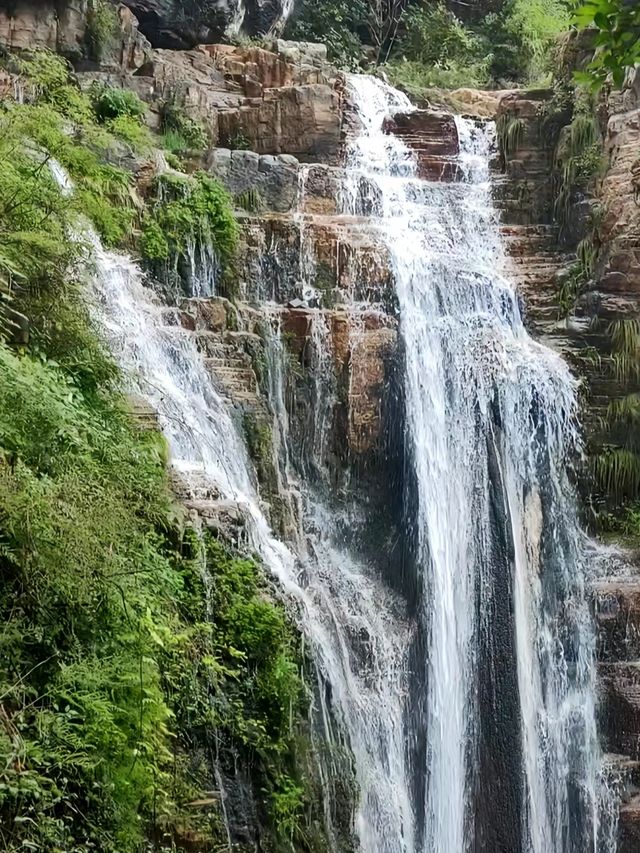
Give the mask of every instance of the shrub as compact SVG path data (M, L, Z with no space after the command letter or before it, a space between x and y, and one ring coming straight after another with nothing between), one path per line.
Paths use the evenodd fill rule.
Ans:
M174 103L165 103L162 114L163 147L172 152L188 149L204 149L208 142L206 132L201 124L187 116L185 112Z
M156 180L156 201L152 203L143 221L142 229L141 250L144 257L151 261L160 261L184 256L190 241L196 245L211 246L223 264L230 262L235 252L238 232L230 196L218 182L204 173L200 172L193 177L165 175Z
M469 64L475 60L479 52L479 46L476 36L453 15L442 2L424 7L410 7L402 19L402 32L396 43L393 54L399 54L410 60L426 65Z
M640 60L640 8L636 2L625 0L586 0L575 5L573 22L582 28L594 26L598 31L595 41L595 54L586 71L577 75L579 82L590 86L596 91L608 80L612 80L616 87L622 87L627 69L634 67Z
M96 117L99 122L104 122L122 117L127 117L133 119L141 119L145 113L145 107L136 94L130 90L103 85L95 84L91 87L90 95Z
M438 87L453 89L463 86L482 86L488 82L488 63L481 40L469 28L464 26L441 2L431 6L409 8L402 19L400 34L393 50L392 59L386 67L392 80L411 94L419 97L427 89Z
M288 39L324 43L327 47L328 58L338 66L354 71L360 63L362 51L362 44L359 31L368 14L367 0L330 0L320 3L309 0L300 0L295 6L285 28L284 37Z

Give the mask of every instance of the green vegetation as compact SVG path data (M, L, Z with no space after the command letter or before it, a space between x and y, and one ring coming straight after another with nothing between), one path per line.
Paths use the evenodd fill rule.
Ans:
M640 433L640 396L636 390L629 393L630 388L636 389L640 379L640 320L636 318L624 318L609 323L604 330L604 338L610 354L602 360L601 366L612 375L627 393L611 401L601 423L603 441L592 459L592 469L602 510L597 520L602 528L620 532L636 540L640 539Z
M114 5L108 0L90 0L87 11L85 38L88 57L98 63L102 58L105 48L113 36L117 25L117 17Z
M259 213L264 207L264 201L259 190L254 187L252 187L236 195L234 200L236 207L237 207L250 213Z
M175 102L169 102L163 107L162 118L163 147L171 152L177 152L189 149L203 149L207 147L207 137L204 129L201 124L190 118L186 114Z
M415 3L404 0L359 0L355 5L333 0L319 4L303 0L297 6L287 28L286 37L324 42L333 61L346 68L353 69L368 64L381 65L395 83L417 96L424 96L433 87L455 88L465 86L487 87L518 83L531 84L550 74L549 56L559 34L567 30L570 21L569 0L504 0L499 11L486 14L473 23L464 23L453 14L445 0L421 0Z
M517 149L523 140L526 127L524 120L522 118L504 113L500 115L496 124L496 131L499 143L500 149L506 157L511 156Z
M564 0L508 0L499 14L485 19L484 30L493 55L491 72L492 80L523 82L529 84L536 83L549 77L552 69L550 58L559 35L567 30L570 22L569 3Z
M595 54L586 70L576 75L579 81L588 85L596 90L610 80L617 88L622 85L627 69L640 62L640 6L632 0L588 0L577 4L574 14L574 23L580 28L593 27L597 32L594 40Z
M288 22L284 36L293 40L321 42L326 45L329 59L340 67L350 70L356 70L360 63L362 51L362 43L358 29L366 18L367 4L366 0L330 0L326 2L318 3L313 0L299 0Z
M94 83L90 92L91 101L97 120L102 123L121 117L127 117L135 119L143 118L145 111L144 105L133 91Z
M180 527L180 515L171 502L164 471L165 450L158 434L133 430L115 394L83 389L66 371L28 355L19 356L0 347L0 503L0 561L3 570L0 675L3 700L0 718L0 813L5 849L133 851L151 830L168 838L184 803L216 785L210 766L191 767L186 752L219 744L252 762L255 784L268 792L265 818L280 832L300 834L299 808L283 816L283 792L299 791L300 806L306 802L304 782L295 775L295 730L290 724L303 713L305 695L298 672L299 650L282 608L273 602L254 562L232 558L218 541L206 537L204 562L198 540ZM208 619L204 583L210 585Z
M323 851L319 794L312 776L306 718L308 698L300 675L303 662L298 636L259 565L236 555L209 534L195 535L171 496L166 473L167 449L158 432L139 428L127 411L119 373L94 328L82 295L85 271L91 266L91 240L82 238L88 218L107 245L135 244L134 226L141 220L149 258L183 252L187 239L210 241L222 259L231 258L237 234L229 197L209 176L168 175L158 180L147 211L136 194L130 173L111 165L127 136L132 147L148 143L143 108L135 96L105 86L83 95L64 61L43 51L4 60L24 77L26 103L3 102L0 111L0 567L3 579L0 598L0 846L7 851L40 850L55 853L139 853L147 848L181 850L184 836L208 841L214 849L227 843L219 800L205 798L219 787L218 773L234 775L238 766L250 777L263 850ZM188 804L204 798L207 804L196 810ZM62 180L58 164L69 174L70 186ZM257 430L258 451L265 437Z
M386 67L392 79L413 94L419 95L421 90L438 87L455 89L464 86L481 86L488 81L490 60L481 37L466 27L441 2L431 5L409 7L402 18L402 30L394 45L390 61Z
M155 183L155 197L149 204L142 223L141 249L144 258L156 265L168 262L175 264L186 255L189 245L212 248L223 265L229 264L233 259L238 235L237 224L233 214L232 200L224 188L214 179L202 171L192 176L170 173L159 176Z

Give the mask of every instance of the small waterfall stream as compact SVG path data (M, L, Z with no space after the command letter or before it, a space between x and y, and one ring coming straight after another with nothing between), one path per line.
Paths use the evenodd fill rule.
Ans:
M468 850L531 853L613 851L612 828L601 823L603 792L594 712L593 633L586 600L583 548L568 471L579 446L574 382L561 359L529 338L522 324L516 295L509 283L489 187L490 129L459 121L461 182L436 185L419 180L414 153L382 128L390 114L413 109L404 96L370 77L350 76L347 83L363 129L350 143L342 203L344 213L366 218L381 236L391 260L405 351L406 441L417 493L406 514L415 534L418 601L407 603L352 546L360 527L360 505L328 499L325 454L330 417L329 344L325 319L319 312L313 326L320 367L313 421L296 463L284 391L286 365L277 306L264 306L272 333L267 345L269 403L273 410L282 484L300 493L300 533L290 547L276 540L262 512L251 465L227 401L219 394L188 331L171 324L134 262L95 243L94 293L97 316L132 386L154 406L170 447L173 463L196 496L202 492L241 506L247 520L248 543L296 602L301 624L310 644L320 681L318 715L329 743L349 742L359 789L355 827L362 853L463 853Z

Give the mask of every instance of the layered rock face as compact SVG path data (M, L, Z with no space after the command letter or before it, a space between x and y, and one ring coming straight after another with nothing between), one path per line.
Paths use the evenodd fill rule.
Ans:
M136 91L149 107L152 124L159 128L164 105L175 102L205 126L210 143L207 151L187 156L190 169L203 168L219 179L236 199L241 235L236 282L208 300L186 297L166 310L166 323L180 325L194 338L221 393L229 400L252 453L266 512L274 528L285 539L295 539L301 497L283 486L283 466L340 497L348 490L368 494L367 511L378 528L373 544L397 537L399 524L389 505L389 486L403 462L402 384L398 376L402 358L394 290L386 252L369 220L341 213L344 149L353 119L345 102L343 80L327 63L325 48L273 41L272 49L210 44L231 22L235 10L226 2L183 4L142 0L117 7L118 27L98 66L84 63L87 3L79 0L58 13L55 4L18 0L0 13L0 42L12 49L41 45L77 58L81 86L99 80ZM472 112L504 120L506 144L496 165L495 198L502 215L502 230L531 332L565 353L589 380L590 412L595 414L621 393L615 379L589 357L594 346L605 347L591 321L640 317L640 243L639 194L640 75L635 75L620 97L609 102L605 143L608 167L597 192L604 209L599 239L605 247L592 290L568 321L558 311L558 290L574 252L561 242L553 216L553 151L547 143L543 110L551 92L459 93ZM640 580L631 576L599 583L596 592L602 683L602 732L625 789L621 818L621 851L631 853L640 843ZM417 152L421 177L431 180L458 180L456 123L450 114L427 110L395 115L386 128ZM237 507L223 504L213 494L185 494L187 507L228 538L240 538L242 523ZM282 459L282 413L275 411L272 386L278 371L283 372L283 399L295 458ZM279 6L248 2L245 26L261 33L271 28ZM167 164L142 164L151 177ZM0 78L0 88L15 84Z
M619 316L637 317L640 306L640 73L636 71L630 75L626 86L622 93L611 96L607 106L607 121L604 151L608 166L598 193L604 210L599 237L604 248L598 272L597 293L598 299L597 314L607 319Z
M205 45L189 51L153 50L142 65L135 68L135 75L100 70L81 74L81 83L88 86L95 80L132 89L150 106L150 125L160 126L163 106L169 102L178 105L206 128L212 147L250 150L259 154L289 153L304 159L327 161L338 159L341 136L341 105L340 82L335 73L326 63L326 50L313 48L298 62L279 51L278 42L274 42L275 52L253 47L235 47L228 45Z
M624 89L601 104L599 118L603 133L604 173L588 187L571 190L562 234L555 223L553 182L555 152L553 136L545 122L546 106L553 93L513 93L500 100L497 119L502 122L502 168L495 187L497 203L501 207L506 241L525 308L525 318L533 333L561 351L584 379L585 403L583 419L591 452L596 453L603 441L626 443L627 435L603 435L603 419L610 404L629 393L629 382L614 369L611 328L636 321L640 314L640 208L638 204L638 173L640 149L640 75L632 73ZM604 576L593 585L597 623L600 685L599 715L601 736L612 775L620 790L619 851L630 853L640 847L640 574L633 557L620 566L616 557L611 577L611 559L594 573ZM561 293L576 262L576 250L585 236L596 243L599 257L591 276L568 311L561 310Z

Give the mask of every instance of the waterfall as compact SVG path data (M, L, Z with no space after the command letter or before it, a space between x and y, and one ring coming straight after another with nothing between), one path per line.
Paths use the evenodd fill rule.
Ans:
M417 532L417 568L420 594L418 633L422 638L410 677L419 687L407 715L406 737L417 791L414 803L416 851L517 850L529 853L614 849L598 817L603 796L594 704L594 634L586 598L584 551L568 469L579 448L574 380L560 357L531 339L523 326L515 291L509 282L488 180L493 128L459 120L461 182L429 183L419 180L417 157L400 139L384 132L385 121L396 113L414 111L407 99L374 78L351 75L348 83L363 130L349 145L345 209L354 214L371 215L389 250L405 347L407 440L417 485L417 504L411 516Z
M364 507L333 492L326 460L332 405L330 334L322 308L312 313L311 344L316 356L311 424L296 450L284 391L287 369L278 305L266 305L268 385L282 487L298 494L300 530L288 546L276 540L263 514L252 469L231 404L219 392L192 337L147 286L139 267L125 255L106 251L94 236L93 300L95 315L132 387L155 407L176 468L193 497L231 502L243 511L248 549L259 555L294 603L318 673L317 719L331 750L349 746L358 786L355 828L361 853L462 853L473 850L543 853L613 851L614 845L600 819L604 797L595 724L592 625L586 601L584 548L569 474L579 443L574 381L562 359L527 336L501 247L499 227L491 201L488 166L493 142L491 128L459 120L461 182L445 184L420 181L415 154L400 140L383 132L388 116L413 110L406 98L373 78L350 76L347 84L363 129L349 144L342 208L380 235L391 263L405 352L406 449L415 483L414 501L407 502L407 523L415 532L416 603L394 589L357 546ZM359 304L348 306L357 338ZM326 787L331 788L331 764L321 770Z
M267 33L257 34L259 35L274 36L280 36L294 9L295 0L283 0L280 4L279 11L270 24ZM226 35L230 38L236 38L243 34L245 21L247 14L247 8L245 4L245 0L236 0L235 8L226 29Z

